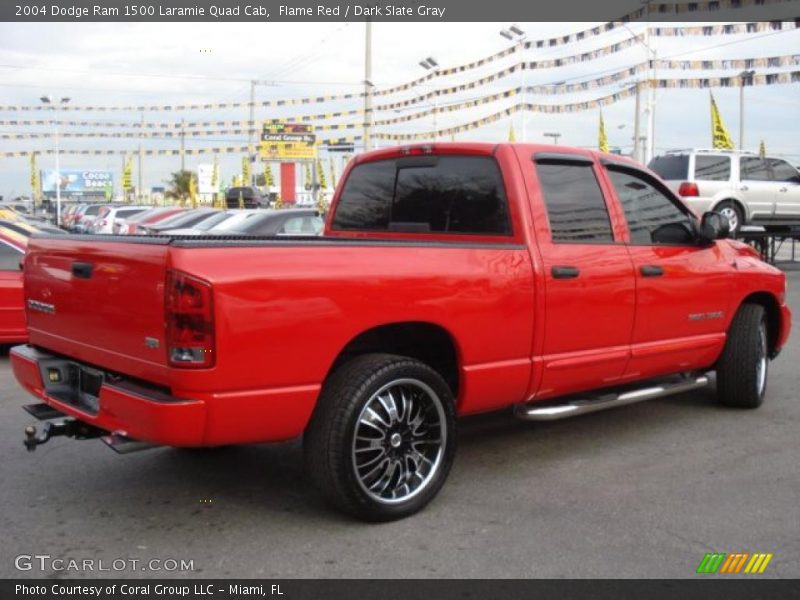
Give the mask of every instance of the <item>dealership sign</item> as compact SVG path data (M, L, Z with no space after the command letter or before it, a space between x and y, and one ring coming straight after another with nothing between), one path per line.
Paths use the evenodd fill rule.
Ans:
M263 125L260 146L260 159L266 161L273 160L312 160L316 158L316 137L313 126L308 124L294 123L268 122Z
M41 171L41 189L44 194L55 194L57 184L62 194L73 194L77 195L90 194L105 195L107 189L113 188L113 175L111 171L99 170L85 170L63 169L58 172L58 178L54 170Z

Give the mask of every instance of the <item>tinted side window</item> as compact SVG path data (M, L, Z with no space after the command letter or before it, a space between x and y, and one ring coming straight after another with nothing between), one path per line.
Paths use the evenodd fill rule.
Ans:
M500 171L494 159L489 157L440 156L381 161L363 164L354 168L345 183L333 221L333 228L341 230L390 230L394 232L426 232L466 234L498 234L507 235L511 233L506 196Z
M419 231L419 226L430 232L505 234L510 233L506 198L498 166L492 158L478 157L443 156L438 159L435 166L409 167L402 166L398 169L394 203L392 211L392 231L402 231L405 224L413 224L410 230Z
M730 156L720 156L698 155L695 158L695 170L694 179L704 181L726 181L730 180L731 166Z
M9 271L20 271L19 264L22 257L22 253L4 243L0 242L0 270Z
M608 211L600 188L591 165L563 163L538 163L536 167L548 214L552 238L553 242L613 242L613 238Z
M770 181L771 177L767 162L763 159L759 157L740 157L740 179L754 181Z
M332 225L334 229L349 230L388 230L392 199L394 193L396 170L394 161L379 161L358 165L350 172L340 197Z
M648 167L653 171L660 175L665 180L683 180L688 178L689 155L666 155L656 157L650 161Z
M772 170L772 174L775 181L796 183L800 183L800 173L792 165L785 161L780 159L767 159L768 163Z
M614 170L610 168L608 172L620 201L628 223L631 242L635 244L690 244L694 237L691 220L687 214L676 206L672 199L645 179L625 171Z

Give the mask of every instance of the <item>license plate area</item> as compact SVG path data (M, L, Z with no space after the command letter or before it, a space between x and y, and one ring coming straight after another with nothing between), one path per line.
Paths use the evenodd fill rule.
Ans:
M101 388L107 375L100 370L67 360L54 359L42 361L40 365L41 373L47 394L88 414L95 415L99 412L99 397Z

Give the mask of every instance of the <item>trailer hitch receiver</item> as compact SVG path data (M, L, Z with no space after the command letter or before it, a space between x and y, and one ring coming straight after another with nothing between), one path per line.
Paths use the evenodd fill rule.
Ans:
M32 425L27 426L24 431L25 435L24 444L28 451L34 451L38 445L44 444L53 437L62 436L72 437L76 439L88 439L97 438L109 433L103 430L74 419L65 419L60 422L46 422L43 427L41 433L37 432L37 428Z

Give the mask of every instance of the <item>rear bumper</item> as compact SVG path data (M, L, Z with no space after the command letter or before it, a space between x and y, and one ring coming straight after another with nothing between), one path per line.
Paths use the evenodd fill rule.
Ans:
M100 388L96 411L54 395L53 386L45 383L45 373L48 365L70 362L41 352L30 346L24 345L11 348L10 355L13 372L19 383L34 396L64 413L96 427L134 439L160 445L181 446L203 446L206 417L206 405L203 401L179 399L124 382L114 383L104 382Z
M194 447L281 441L294 438L303 432L310 418L320 391L320 384L220 392L204 392L173 390L171 395L154 387L147 387L130 381L105 379L96 397L92 396L88 402L72 393L73 387L49 384L46 371L52 366L68 365L87 367L81 363L40 351L28 344L12 348L10 355L13 372L19 383L34 396L49 405L90 425L140 441L161 445Z

